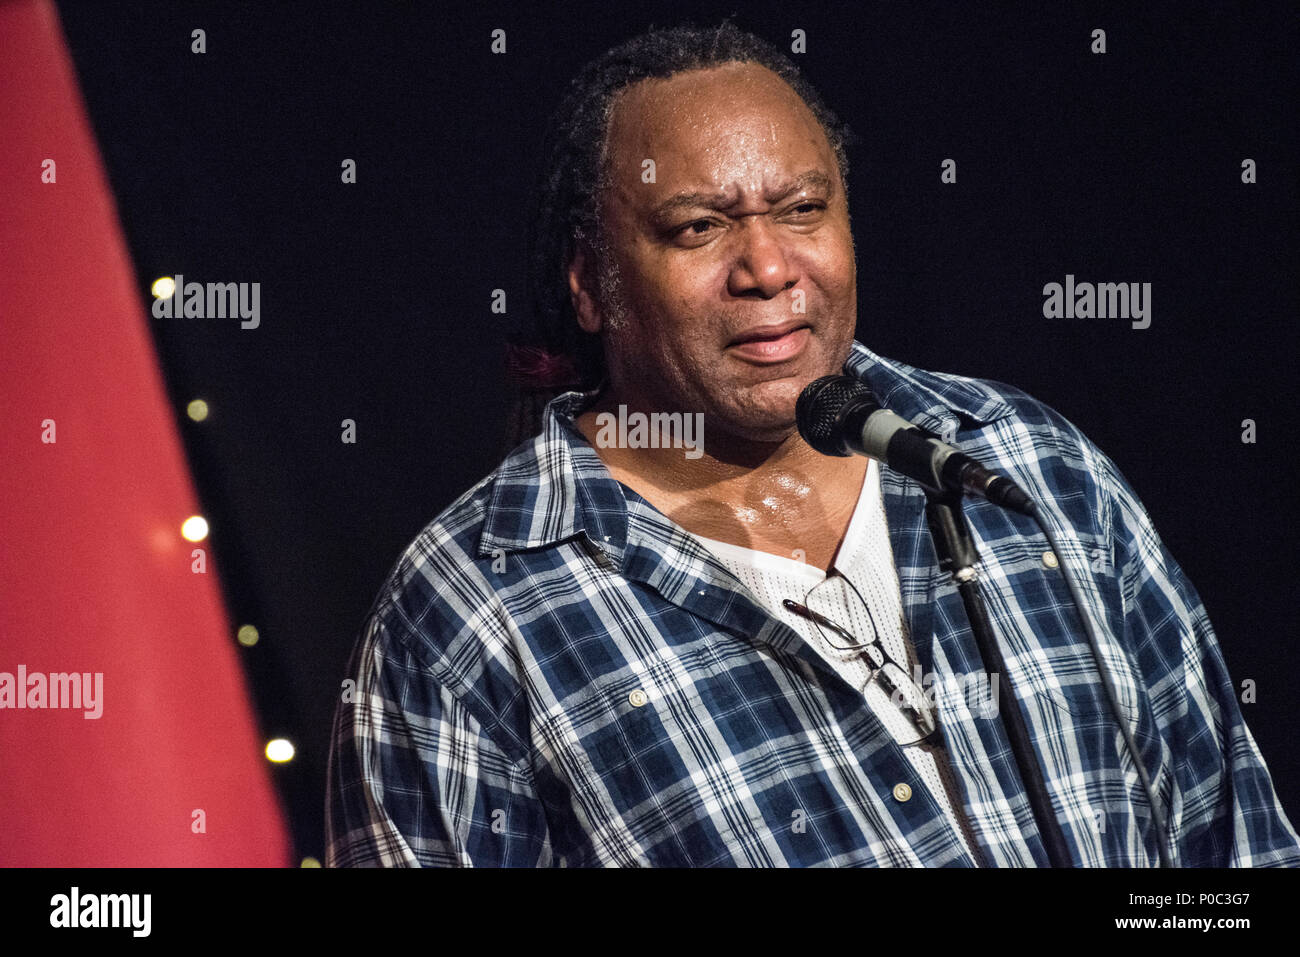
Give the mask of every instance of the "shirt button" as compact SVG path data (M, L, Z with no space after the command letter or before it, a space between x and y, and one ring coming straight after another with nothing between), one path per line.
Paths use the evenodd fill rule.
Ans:
M1045 567L1054 569L1059 566L1059 562L1054 552L1050 550L1043 552L1041 558L1042 562Z
M629 695L629 701L633 707L641 707L647 703L648 698L644 691L640 689L635 689Z
M908 784L904 783L899 783L894 786L893 791L893 795L899 802L905 802L909 800L912 794L912 790Z

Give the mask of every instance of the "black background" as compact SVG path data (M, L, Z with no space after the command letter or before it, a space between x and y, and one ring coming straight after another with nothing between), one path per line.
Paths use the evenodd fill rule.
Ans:
M1296 52L1300 21L1295 4L637 4L541 4L517 10L494 4L63 4L60 11L139 275L142 306L156 276L261 283L261 328L243 331L237 319L150 320L212 532L212 543L235 622L256 624L263 640L242 652L264 730L295 741L299 757L274 771L289 811L298 853L323 858L324 779L330 724L347 655L375 592L407 543L447 504L498 464L505 409L503 343L514 325L527 322L525 229L545 119L582 63L649 26L734 21L788 51L791 29L807 31L808 52L793 59L863 140L850 151L850 196L858 259L859 339L876 353L926 368L1011 382L1064 413L1118 463L1204 600L1235 683L1253 678L1259 700L1242 706L1290 817L1300 814L1300 766L1294 746L1294 498L1281 478L1293 465L1297 234ZM1125 319L1043 319L1043 285L1070 274L1080 282L1151 282L1152 327L1135 331ZM202 425L184 418L185 403L201 395L213 409ZM940 183L940 162L957 160L957 184ZM495 288L507 291L508 316L489 311ZM507 54L489 52L493 29L507 30ZM1241 183L1242 159L1258 163L1258 184ZM340 442L342 419L356 420L357 444ZM1090 53L1093 29L1106 30L1107 54ZM356 185L340 182L344 158L357 161ZM1257 444L1240 441L1244 418L1257 421ZM192 29L206 30L206 54L191 53Z

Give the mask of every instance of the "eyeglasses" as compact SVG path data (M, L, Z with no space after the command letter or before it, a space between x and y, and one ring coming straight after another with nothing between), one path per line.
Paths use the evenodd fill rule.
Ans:
M940 735L934 709L925 692L884 649L870 607L852 583L840 573L833 572L807 592L803 604L787 599L782 602L785 608L813 622L824 641L833 649L843 655L860 657L871 673L861 690L865 693L867 686L874 680L909 721L913 733L904 740L897 740L900 747L936 741ZM849 628L836 622L844 617L846 611L860 610L872 629L872 640L864 642L858 639Z

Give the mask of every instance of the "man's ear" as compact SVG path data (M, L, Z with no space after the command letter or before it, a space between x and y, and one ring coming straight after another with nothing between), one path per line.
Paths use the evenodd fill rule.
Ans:
M599 333L602 327L602 319L596 293L597 285L594 255L587 244L579 239L575 244L573 255L566 270L566 274L571 296L571 300L580 328L585 332L593 334Z

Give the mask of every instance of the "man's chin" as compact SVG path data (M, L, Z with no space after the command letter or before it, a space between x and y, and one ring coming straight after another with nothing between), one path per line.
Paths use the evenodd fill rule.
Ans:
M751 405L739 410L728 410L731 414L720 415L718 425L725 432L735 437L749 442L777 444L784 441L793 433L798 432L795 412L797 392L788 398L756 406Z
M706 419L706 428L712 418L715 429L750 443L778 444L785 441L793 434L797 434L796 406L800 394L805 387L822 373L814 374L801 372L746 385L733 394L730 400Z
M758 384L746 390L738 419L750 425L752 429L767 432L783 428L787 429L795 427L797 401L802 391L813 379L805 375L795 375Z

